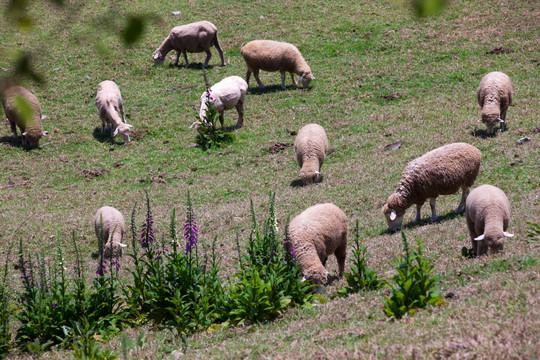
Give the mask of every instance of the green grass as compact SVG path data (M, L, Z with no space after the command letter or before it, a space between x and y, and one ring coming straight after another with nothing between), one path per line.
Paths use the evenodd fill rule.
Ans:
M57 238L69 244L71 231L75 229L82 253L86 254L89 274L95 269L89 254L97 249L92 222L96 210L105 205L115 206L128 218L134 203L138 203L137 225L142 224L145 189L150 195L158 236L166 234L172 208L183 215L186 192L190 189L202 236L208 243L217 234L225 271L232 272L236 262L235 237L238 232L244 244L250 228L249 199L253 199L258 216L264 214L269 190L275 191L278 222L282 230L286 219L319 202L334 202L347 213L351 229L357 217L370 255L370 267L391 278L393 260L401 253L401 237L385 233L386 225L380 208L394 190L407 163L435 147L462 140L481 149L484 158L476 184L490 183L503 189L510 199L512 214L510 229L517 236L506 242L504 255L471 260L461 257L461 247L471 245L463 216L449 216L459 201L459 195L440 197L436 205L441 222L406 228L408 239L422 238L428 256L435 257L435 272L441 276L441 294L454 293L445 307L396 322L387 322L381 308L385 291L333 300L331 296L344 281L337 281L326 287L326 303L311 309L295 309L276 322L258 326L225 329L188 338L187 355L194 358L359 358L432 358L437 357L538 358L538 279L540 248L537 241L526 242L527 221L540 222L539 134L532 129L538 128L540 86L538 60L539 7L532 1L453 1L440 16L418 19L398 1L324 2L298 1L270 2L150 2L134 0L126 6L87 2L72 3L74 12L39 3L30 7L34 28L20 31L4 17L0 17L0 67L9 69L20 51L32 51L34 67L47 79L42 86L27 80L23 85L36 94L48 119L43 123L50 136L41 140L39 149L26 151L9 143L10 127L0 126L0 251L5 252L22 238L27 250L53 256ZM293 90L287 77L287 91L279 91L280 73L260 73L268 91L256 91L253 77L245 108L245 127L237 131L234 144L206 152L188 146L195 142L195 131L188 128L198 114L199 98L205 88L200 66L205 54L187 54L194 68L171 67L175 54L170 53L163 67L153 67L151 55L173 26L205 19L216 23L227 66L221 68L214 48L208 75L211 84L231 75L245 76L246 67L238 49L252 39L274 39L296 44L316 76L309 91ZM312 121L325 127L333 153L327 156L323 169L324 182L308 187L291 187L299 172L292 146L274 155L267 150L274 143L294 143L291 132ZM496 70L506 72L514 82L514 102L508 111L508 131L490 139L472 135L483 128L475 92L483 74ZM92 136L101 125L94 102L99 81L114 79L121 89L128 123L134 125L131 145ZM173 350L185 351L179 336L142 327L125 331L133 343L131 357L170 358ZM119 38L127 14L148 14L146 29L141 41L126 49ZM405 142L397 151L383 151L384 146L401 139ZM234 110L225 113L225 126L234 125L237 118ZM502 46L515 52L488 56L487 51ZM102 170L101 176L86 179L83 170ZM65 359L67 351L55 350L48 357ZM408 209L403 223L414 221L415 209ZM120 337L108 344L121 355ZM327 264L332 275L338 271L333 256ZM12 268L11 280L16 288L19 274ZM527 135L532 141L518 146L516 141ZM399 94L398 99L386 100L382 95ZM423 209L423 220L428 218L429 205ZM517 259L531 258L518 267ZM134 344L142 332L145 340Z

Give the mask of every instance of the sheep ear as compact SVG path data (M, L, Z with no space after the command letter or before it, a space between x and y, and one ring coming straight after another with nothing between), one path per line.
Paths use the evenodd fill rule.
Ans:
M503 232L504 237L506 237L510 238L514 237L514 234L509 233L507 232Z
M485 234L483 234L473 239L476 241L480 241L484 240L485 236Z
M25 133L22 133L22 136L26 137L27 136L27 132L23 132Z
M497 121L500 123L504 123L505 121L503 119L499 118L497 118Z
M132 128L133 126L134 125L127 124L125 125L129 127L127 128Z
M127 244L121 243L118 245L121 247L127 247Z
M301 282L302 282L306 281L306 277L304 275L301 280Z
M160 55L159 52L157 52L153 54L153 59L156 60L158 59Z
M393 211L391 212L389 217L391 221L395 220L397 216L397 214L395 210L391 210Z
M116 128L113 134L113 136L116 136L118 133L119 129L117 128Z
M298 81L301 82L303 81L304 76L303 75L301 76L300 77Z
M43 136L47 136L48 135L48 131L43 131L42 134Z
M321 172L320 171L316 171L314 172L318 175L321 175Z
M315 80L316 79L312 74L311 79L311 80Z

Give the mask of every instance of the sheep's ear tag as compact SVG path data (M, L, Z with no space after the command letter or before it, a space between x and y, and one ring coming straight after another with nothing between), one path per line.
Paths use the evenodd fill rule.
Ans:
M505 121L503 119L499 118L497 118L497 121L501 123L504 123Z
M25 133L22 133L22 136L26 137L27 136L27 132L23 132Z
M134 125L126 124L129 128L132 128L133 126Z
M503 232L503 235L506 237L510 238L514 237L514 234L509 233L507 232Z
M482 118L481 117L478 121L478 122L482 122Z
M117 128L116 128L113 134L113 136L116 136L118 133L119 129Z
M396 219L397 215L395 210L392 210L391 214L390 212L390 220L392 220L392 221Z
M48 135L48 131L43 131L42 134L43 136L47 136Z
M153 56L154 61L155 60L159 58L159 54L157 53L156 52Z
M301 282L302 282L306 281L306 277L304 275L301 280Z
M121 243L118 245L121 247L127 247L127 244Z
M484 234L481 235L473 239L476 241L480 241L484 240L485 236Z

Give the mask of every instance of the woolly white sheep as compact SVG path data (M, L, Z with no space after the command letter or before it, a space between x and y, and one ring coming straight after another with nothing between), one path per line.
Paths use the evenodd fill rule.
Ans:
M117 84L109 80L107 80L100 83L98 89L95 100L102 123L102 128L101 133L105 133L105 126L110 127L111 136L115 136L119 134L125 143L129 143L130 139L129 133L132 126L126 123L124 116L123 104L121 94Z
M4 85L2 88L2 104L13 134L13 138L17 139L17 127L19 127L23 145L37 145L41 137L49 133L43 131L41 120L42 114L40 104L36 96L26 89L20 86L12 85ZM29 107L30 112L25 114L25 106Z
M104 253L105 257L122 256L122 248L128 246L121 242L125 233L125 223L123 215L116 209L112 207L106 206L99 209L96 214L94 220L95 232L97 237L99 238L102 230L102 240L104 244Z
M425 201L429 198L432 212L431 221L436 221L437 217L435 208L436 198L440 195L447 195L455 193L461 188L462 192L461 202L455 212L458 213L464 210L466 197L478 174L482 156L480 151L474 146L464 143L452 143L433 150L410 162L404 170L397 189L388 199L382 210L385 216L389 230L394 231L401 229L405 210L413 204L417 205L416 223L421 220L421 208Z
M224 123L224 111L235 107L239 116L236 126L238 128L242 127L243 123L243 117L244 113L243 108L245 97L248 87L247 83L240 77L236 76L230 76L215 84L210 89L210 102L214 104L215 108L219 113L219 118L222 128ZM200 118L203 122L208 109L207 106L208 94L205 90L200 99L201 104L200 111Z
M326 133L322 126L315 124L308 124L301 128L296 138L294 145L298 164L301 168L300 175L304 184L307 185L320 181L321 177L321 168L325 159L325 155L328 150L328 141Z
M495 132L494 128L499 122L501 125L501 132L505 130L506 113L509 106L512 102L513 92L511 80L507 75L501 72L491 72L484 76L481 81L477 93L478 103L482 109L480 121L486 124L487 128L487 134L492 134Z
M216 26L210 22L206 21L201 21L180 26L174 27L159 47L154 51L153 56L155 65L159 65L163 64L166 55L173 50L177 50L177 57L175 63L177 67L181 53L182 51L187 68L189 65L186 52L195 53L205 52L207 56L203 66L206 68L211 57L210 47L215 46L221 58L221 65L225 67L223 52L218 41L217 30Z
M507 232L510 219L510 205L508 199L502 190L492 185L482 185L471 191L466 200L466 219L472 243L473 250L476 256L484 255L488 249L492 252L497 252L504 249L504 237L513 237L514 235Z
M248 68L246 76L246 81L249 85L250 76L252 72L260 88L264 88L264 86L259 78L259 71L262 70L271 72L280 71L282 80L282 88L286 90L285 83L286 71L291 74L293 85L297 85L293 73L300 76L299 82L301 82L305 90L314 78L309 67L297 47L289 43L266 40L255 40L248 43L241 48L241 53L244 58Z
M343 274L346 256L348 224L347 223L347 217L341 209L332 203L324 203L315 205L306 209L292 220L289 226L289 234L295 256L302 269L305 278L310 279L316 284L324 284L327 282L328 272L324 267L327 257L332 254L335 254L338 264L340 278Z

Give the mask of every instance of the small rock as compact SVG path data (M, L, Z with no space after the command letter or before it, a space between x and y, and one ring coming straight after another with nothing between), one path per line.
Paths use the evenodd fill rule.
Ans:
M385 151L390 150L396 150L400 148L404 141L405 140L399 140L399 141L389 144L383 147L383 148Z
M181 14L181 11L172 11L172 14L175 16L177 16Z
M68 162L67 157L65 155L61 155L59 158L60 161L65 163Z
M266 18L262 15L260 16L259 17L260 20L264 20Z
M53 68L52 71L55 72L59 71L61 68L59 67L57 68Z
M115 162L113 165L114 168L117 168L122 166L123 165L122 162Z
M52 131L55 133L59 133L60 131L60 129L56 128Z
M0 71L6 72L10 71L8 69L1 67L0 66Z
M522 138L518 140L517 139L517 144L521 144L520 145L531 140L529 137L524 137Z
M55 237L55 235L51 235L50 234L49 239L54 239Z
M450 292L446 294L445 297L446 298L454 298L455 296L455 294L451 292Z
M92 78L88 75L86 75L85 78L86 79L88 80Z

